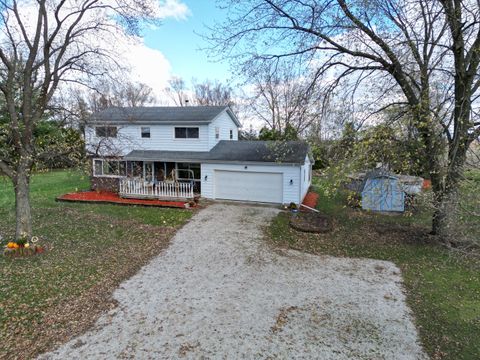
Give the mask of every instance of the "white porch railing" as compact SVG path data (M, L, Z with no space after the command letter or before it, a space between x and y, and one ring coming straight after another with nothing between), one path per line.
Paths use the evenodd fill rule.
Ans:
M171 182L159 182L153 183L135 179L120 179L119 190L120 197L141 198L170 199L194 199L193 187L191 183Z

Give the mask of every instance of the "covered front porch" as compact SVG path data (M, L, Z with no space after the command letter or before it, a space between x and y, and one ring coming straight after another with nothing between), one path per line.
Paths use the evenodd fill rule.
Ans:
M112 178L116 180L116 190L122 198L170 200L192 200L200 196L201 185L200 170L200 163L141 160L120 160L94 159L93 174L94 177L107 179Z

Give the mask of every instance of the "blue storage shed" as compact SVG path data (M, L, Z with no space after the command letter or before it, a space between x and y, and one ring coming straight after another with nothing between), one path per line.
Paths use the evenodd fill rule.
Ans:
M362 208L366 210L392 212L403 212L405 209L405 194L397 177L387 173L378 171L373 171L366 176L361 194L362 196Z

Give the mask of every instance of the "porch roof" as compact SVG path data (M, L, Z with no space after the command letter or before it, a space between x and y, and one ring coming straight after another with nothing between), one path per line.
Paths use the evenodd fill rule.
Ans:
M292 165L304 164L306 158L309 153L309 148L307 143L299 141L278 142L272 141L228 141L222 140L215 147L208 152L177 151L139 150L134 150L124 157L125 160L136 161L162 161L181 162L240 163L244 162L286 164L294 164Z
M134 150L125 156L124 155L124 160L131 161L153 161L176 162L200 162L207 159L210 153L208 152L177 151L170 151L148 150Z

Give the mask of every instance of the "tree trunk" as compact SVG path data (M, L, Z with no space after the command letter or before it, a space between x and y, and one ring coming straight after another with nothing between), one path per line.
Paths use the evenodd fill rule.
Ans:
M456 123L458 127L454 138L449 145L447 170L445 176L444 184L435 184L432 177L432 189L434 193L434 204L435 208L432 225L432 234L439 235L447 242L448 230L448 221L455 218L458 214L459 189L463 176L464 166L466 161L467 151L469 145L468 138L468 127L471 105L470 101L466 104L462 104L465 109L455 114L457 118Z
M463 178L463 168L466 158L466 152L460 150L455 157L449 159L449 163L445 177L444 184L437 184L438 179L434 182L432 178L432 188L434 195L434 212L432 226L432 234L438 235L444 238L443 241L448 241L448 235L451 235L448 230L448 225L450 221L455 221L455 217L459 215L458 212L459 197L461 182Z
M20 168L18 169L14 180L14 184L16 205L16 239L25 238L30 239L32 236L32 223L30 201L29 190L29 175L28 170Z
M437 235L441 237L445 237L447 232L447 219L448 213L446 204L447 200L445 198L446 194L442 191L435 191L434 186L432 180L432 188L434 195L434 202L433 200L434 212L432 218L432 226L431 235Z
M428 171L432 185L434 212L432 218L432 225L431 234L446 238L450 203L450 191L453 187L449 183L452 177L447 176L449 171L448 166L446 172L444 164L446 156L447 145L442 137L443 131L436 126L436 122L432 120L429 110L430 106L428 96L428 91L423 97L424 100L418 105L417 112L414 112L416 121L415 126L419 130L426 152L426 170Z

